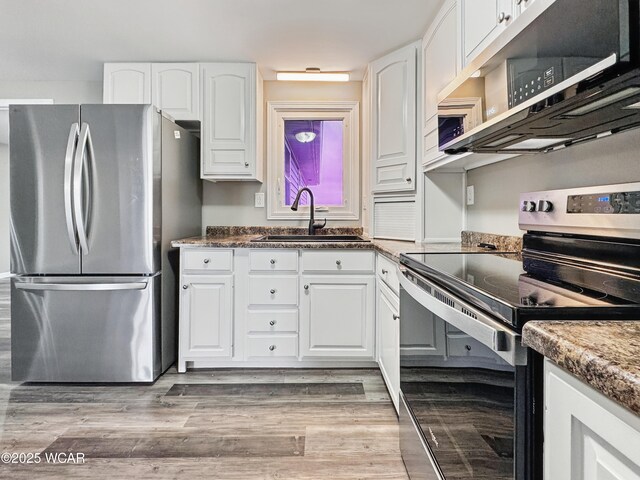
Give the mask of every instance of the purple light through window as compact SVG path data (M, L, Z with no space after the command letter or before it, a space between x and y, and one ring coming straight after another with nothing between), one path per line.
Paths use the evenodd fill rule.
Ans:
M292 204L299 189L306 186L313 191L316 205L331 206L343 206L343 122L339 120L285 120L285 193L284 204L288 206ZM312 132L317 135L312 141L305 143L299 141L295 135L301 132ZM308 197L305 191L300 201L300 205L308 205Z

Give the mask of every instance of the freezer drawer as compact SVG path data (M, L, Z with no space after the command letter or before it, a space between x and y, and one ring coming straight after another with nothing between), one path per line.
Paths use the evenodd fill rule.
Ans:
M149 277L13 277L11 286L12 381L45 382L153 382L161 372L160 331L160 297L161 275Z

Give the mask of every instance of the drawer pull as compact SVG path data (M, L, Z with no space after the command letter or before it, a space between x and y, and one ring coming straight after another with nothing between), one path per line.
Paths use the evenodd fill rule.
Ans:
M188 289L188 285L186 284L181 287L185 290Z
M276 261L275 259L271 259L270 262L271 265L273 265L277 262Z
M203 261L204 264L208 264L210 263L210 259L209 258L205 258Z
M386 275L388 272L388 270L384 269L381 270L381 271L383 275Z
M307 284L305 284L303 288L308 291L309 289L309 285Z
M399 320L400 318L401 317L397 314L393 314L393 320Z
M276 289L271 289L270 292L270 294L274 295L276 293Z
M469 345L465 345L465 349L468 351L471 351L472 347Z
M274 326L276 325L276 321L275 320L271 320L269 323L270 326Z
M276 348L276 346L274 345L270 345L269 348L270 351L274 351Z
M339 266L340 266L342 262L340 261L342 260L336 260L336 265Z

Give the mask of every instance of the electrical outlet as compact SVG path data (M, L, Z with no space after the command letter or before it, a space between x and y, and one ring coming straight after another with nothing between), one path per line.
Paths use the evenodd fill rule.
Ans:
M255 193L255 207L258 208L264 208L265 206L265 193L261 192L257 192L259 193Z
M470 206L475 204L475 195L474 186L472 185L466 187L466 205Z

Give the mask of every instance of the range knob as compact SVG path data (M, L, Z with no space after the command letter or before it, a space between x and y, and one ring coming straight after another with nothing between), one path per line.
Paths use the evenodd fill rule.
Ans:
M532 201L524 201L522 205L521 210L524 212L535 212L536 210L536 203Z
M553 209L553 203L549 201L545 200L540 200L538 203L538 211L548 213L546 212L551 212Z

